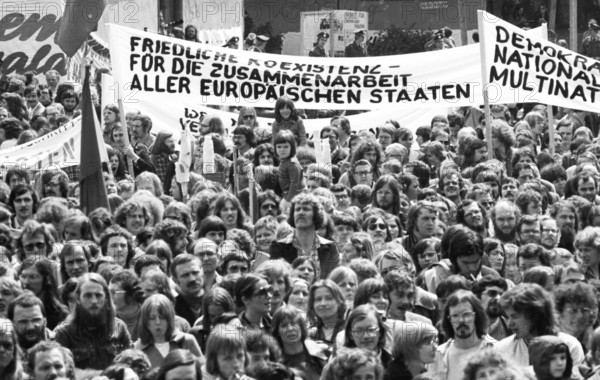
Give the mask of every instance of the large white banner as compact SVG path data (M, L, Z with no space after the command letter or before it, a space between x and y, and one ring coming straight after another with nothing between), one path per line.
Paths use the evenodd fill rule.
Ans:
M299 108L312 109L379 109L391 106L456 106L477 103L481 93L478 46L469 46L437 52L370 58L347 58L323 59L265 54L234 50L184 41L109 24L110 51L115 82L121 87L130 86L134 92L130 98L144 102L160 102L169 98L181 99L189 97L199 104L240 105L259 107L272 107L277 98L283 95L289 95Z
M486 82L490 83L490 88L495 87L507 92L511 88L513 93L518 94L518 100L514 100L556 105L595 112L599 112L600 88L600 61L586 57L547 41L535 35L531 34L486 12L478 11L480 16L480 33L484 54Z
M126 101L137 101L155 106L170 98L182 103L192 101L198 104L273 107L276 99L283 95L289 96L299 109L382 109L388 107L460 106L483 103L481 79L480 48L478 44L440 51L384 57L320 59L308 57L286 56L240 51L190 42L109 24L111 60L116 83L123 89L130 89ZM519 101L519 93L503 89L493 101L510 103Z

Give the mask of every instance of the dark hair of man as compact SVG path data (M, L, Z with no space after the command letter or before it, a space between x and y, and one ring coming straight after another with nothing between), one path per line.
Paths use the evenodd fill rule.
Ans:
M465 290L458 290L449 296L443 309L442 316L442 327L446 337L452 340L455 336L454 328L450 319L450 308L455 306L463 302L468 302L472 307L475 314L474 325L475 323L475 332L478 338L482 338L486 333L488 322L488 318L480 300L471 291Z

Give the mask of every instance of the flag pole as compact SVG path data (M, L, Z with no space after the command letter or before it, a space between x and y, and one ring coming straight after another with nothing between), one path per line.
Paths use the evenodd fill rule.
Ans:
M126 149L128 149L131 145L129 138L129 132L127 124L126 119L125 111L120 89L117 86L118 99L118 103L121 125L123 131ZM134 164L130 157L125 157L127 165L128 170L130 175L135 178L134 169Z
M487 67L486 50L485 46L486 40L484 23L485 13L484 11L478 10L478 28L480 36L480 57L482 69L482 80L486 127L486 137L488 152L488 159L490 160L494 158L491 123L491 112L489 102L489 95L488 91L489 83L487 73Z
M547 113L546 111L547 117L548 126L549 140L549 147L551 156L554 156L555 152L555 131L553 109L551 104L547 104ZM548 24L544 23L542 26L542 31L543 37L547 40L549 39L548 34Z

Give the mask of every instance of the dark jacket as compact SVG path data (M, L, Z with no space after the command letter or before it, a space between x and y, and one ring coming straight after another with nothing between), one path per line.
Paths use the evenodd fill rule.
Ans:
M318 253L318 263L320 270L320 278L326 279L333 269L340 265L340 258L336 244L333 242L318 236L320 245L317 251ZM293 245L292 241L293 233L288 238L278 241L272 243L269 254L272 260L282 258L291 264L298 256L298 249Z
M103 370L111 364L115 356L124 350L132 347L130 336L125 323L116 317L113 332L109 339L100 339L96 336L95 331L90 330L81 335L77 334L77 330L73 322L69 321L58 326L55 331L55 341L72 351L76 368L85 369L92 369Z
M345 47L345 57L367 57L368 55L367 49L365 45L360 45L355 42L353 42Z
M186 300L179 294L175 299L175 314L181 317L187 321L191 325L189 326L194 326L196 321L202 314L202 308L197 315L193 310L192 310Z
M556 380L557 378L551 376L549 372L550 363L552 356L559 347L563 346L562 351L566 353L567 361L565 372L560 379L570 380L573 367L573 362L570 353L569 348L559 337L547 335L536 338L530 342L529 349L530 365L532 365L535 373L538 380Z
M315 46L309 53L309 56L312 57L327 57L327 54L325 50L320 48L319 46Z

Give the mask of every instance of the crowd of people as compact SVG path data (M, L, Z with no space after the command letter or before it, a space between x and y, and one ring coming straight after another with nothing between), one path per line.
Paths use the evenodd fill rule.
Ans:
M101 86L94 84L92 100L104 121L103 137L110 162L103 167L109 206L84 213L79 208L78 170L71 168L35 171L9 167L0 184L0 380L103 379L118 380L281 379L328 380L459 379L600 379L600 333L598 316L600 293L600 148L598 141L599 114L537 104L493 105L490 124L494 159L488 159L488 142L483 139L486 122L479 107L463 107L433 118L428 126L402 125L392 119L380 125L354 125L343 113L322 121L324 127L314 136L307 136L303 121L305 113L284 97L275 102L273 125L259 125L255 108L240 107L237 125L230 130L216 114L201 118L189 182L178 183L176 173L178 136L135 109L128 109L123 125L118 106L98 103ZM32 74L8 76L0 98L0 149L17 145L54 130L80 113L80 85L61 81L59 74L50 70L42 86ZM218 176L205 174L204 149L210 143ZM331 164L317 159L315 138L330 150Z

